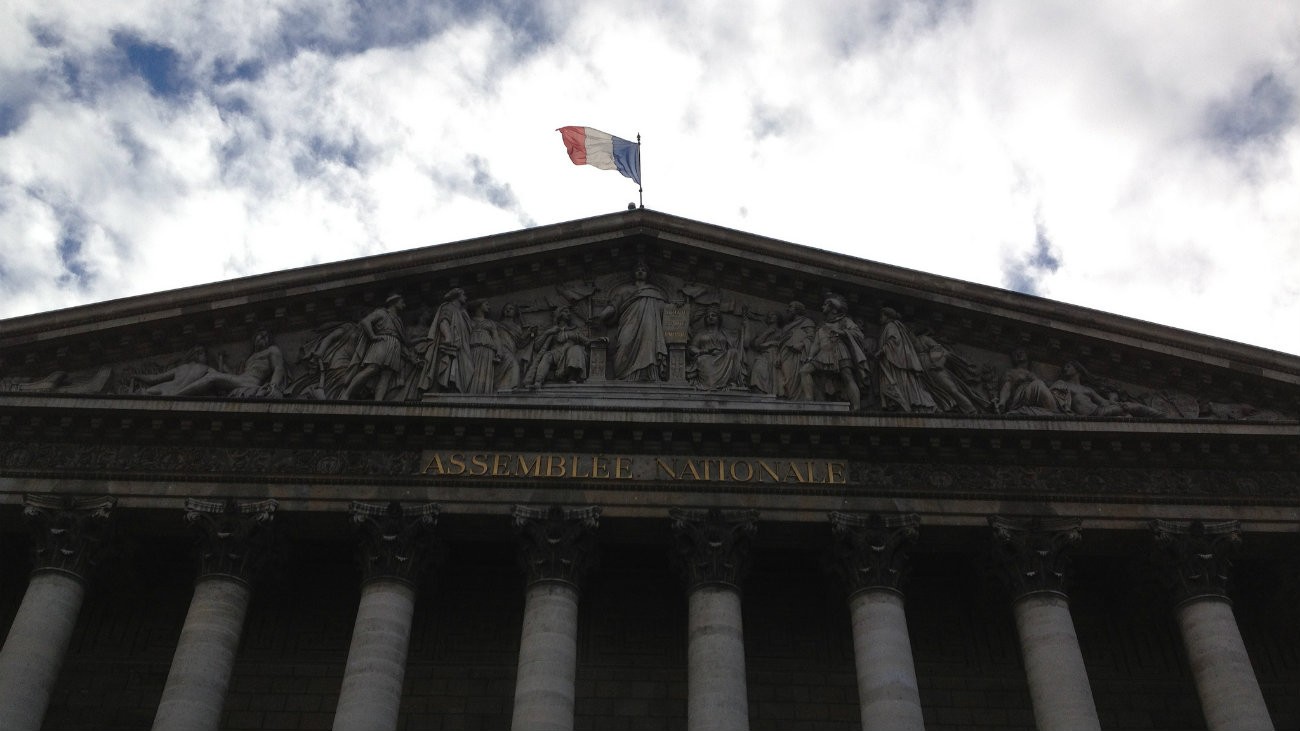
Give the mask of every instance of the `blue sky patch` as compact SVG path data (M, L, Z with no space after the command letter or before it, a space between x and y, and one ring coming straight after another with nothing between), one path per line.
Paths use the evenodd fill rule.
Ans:
M130 68L145 80L155 95L167 97L179 96L185 94L194 86L183 67L183 60L177 51L166 45L151 43L130 34L118 33L113 36L113 46L123 53Z

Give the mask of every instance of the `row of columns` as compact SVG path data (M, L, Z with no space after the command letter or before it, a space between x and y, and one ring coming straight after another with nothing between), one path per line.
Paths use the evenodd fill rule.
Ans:
M249 580L268 551L276 503L188 500L185 517L199 532L199 574L153 727L154 731L217 729L250 597ZM359 535L362 590L333 728L337 731L396 729L419 576L426 565L439 506L353 503L350 515ZM26 497L24 514L35 534L33 575L0 654L0 729L38 731L83 600L84 578L104 548L113 498ZM594 561L599 507L515 507L512 513L527 583L512 725L514 731L572 731L574 723L579 586ZM693 731L747 731L749 725L740 591L758 518L754 510L670 510L677 559L688 595L688 730ZM865 731L923 731L924 725L901 588L908 550L920 532L917 515L831 514L835 568L848 590L862 722ZM1042 731L1101 729L1065 592L1067 549L1081 539L1077 520L989 518L1013 601L1015 620L1037 726ZM1229 558L1242 539L1236 521L1216 523L1155 521L1151 525L1175 592L1176 615L1209 731L1272 731L1272 725L1227 596Z

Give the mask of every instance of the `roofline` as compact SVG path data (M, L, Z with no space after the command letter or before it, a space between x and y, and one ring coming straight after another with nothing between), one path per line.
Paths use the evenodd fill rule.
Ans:
M1064 328L1092 338L1130 338L1134 345L1183 357L1210 361L1233 370L1256 371L1260 375L1300 383L1300 356L1018 292L868 260L645 209L638 209L401 251L296 268L122 298L0 320L0 340L42 339L69 334L56 331L139 321L144 314L168 317L239 306L293 294L293 290L329 281L340 287L353 287L410 268L446 264L466 265L474 259L541 249L558 243L568 245L615 236L651 232L658 237L683 241L704 240L779 263L798 263L864 280L861 284L875 284L903 290L900 294L937 297L955 306L976 305L992 315L1022 320L1038 326Z

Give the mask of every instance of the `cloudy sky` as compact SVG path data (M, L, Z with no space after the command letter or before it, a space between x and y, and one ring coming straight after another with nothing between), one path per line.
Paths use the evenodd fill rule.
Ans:
M513 0L241 0L75 1L7 0L0 11L0 317L473 237L623 210L638 191L617 173L569 163L555 127L586 124L629 139L642 134L645 205L662 212L1300 354L1300 2L1176 2L812 0L776 2Z

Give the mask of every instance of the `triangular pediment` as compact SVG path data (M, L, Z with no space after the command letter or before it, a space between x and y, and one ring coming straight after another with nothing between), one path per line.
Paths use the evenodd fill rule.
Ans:
M298 400L491 407L496 404L801 412L814 411L995 417L1014 416L1288 421L1300 412L1300 358L1028 296L850 257L642 210L427 248L270 274L0 321L0 393L98 395L148 399Z

